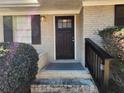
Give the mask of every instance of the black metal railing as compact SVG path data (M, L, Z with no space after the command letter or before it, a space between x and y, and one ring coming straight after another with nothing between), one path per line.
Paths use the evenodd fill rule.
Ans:
M106 92L108 88L110 69L110 64L113 58L101 48L90 39L88 38L86 38L85 41L85 55L86 65L89 69L91 74L92 74L93 77L96 82L96 83L98 86L98 87L100 90L105 92L105 90Z

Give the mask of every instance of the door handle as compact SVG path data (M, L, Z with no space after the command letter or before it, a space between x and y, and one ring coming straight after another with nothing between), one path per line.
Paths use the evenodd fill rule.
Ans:
M72 38L72 42L75 42L75 40L73 36Z
M75 42L75 40L72 40L72 42Z

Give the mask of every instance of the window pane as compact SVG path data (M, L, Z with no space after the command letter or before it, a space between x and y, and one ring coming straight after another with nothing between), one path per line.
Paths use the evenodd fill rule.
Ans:
M71 28L72 27L72 23L70 22L68 22L67 25L68 28Z
M68 20L68 28L71 28L72 26L72 20Z
M19 16L15 17L15 23L16 25L15 26L14 39L15 42L20 42L27 43L31 44L31 17L29 16Z
M15 41L16 42L20 42L27 43L31 43L31 31L15 31L15 39L14 37Z
M63 28L67 28L67 24L66 20L63 20Z
M59 20L58 21L58 28L71 28L72 26L72 20L68 19L61 19Z
M19 30L24 30L31 29L31 20L30 16L24 17L26 16L18 16L20 17L16 17L16 29Z
M62 28L63 27L62 24L63 26L62 22L58 22L58 28Z

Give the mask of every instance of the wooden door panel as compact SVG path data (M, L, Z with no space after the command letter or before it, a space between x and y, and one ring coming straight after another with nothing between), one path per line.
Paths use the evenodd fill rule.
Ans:
M56 58L59 59L74 59L74 41L73 43L74 35L74 26L73 28L74 21L74 17L56 17ZM67 19L72 20L72 27L70 28L58 28L57 24L59 19L63 20Z

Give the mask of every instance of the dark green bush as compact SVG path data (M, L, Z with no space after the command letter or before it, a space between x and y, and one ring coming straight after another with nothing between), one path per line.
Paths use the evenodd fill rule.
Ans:
M28 93L30 86L31 82L35 79L35 75L37 74L38 66L37 68L38 55L35 49L31 46L27 44L19 43L0 43L0 93Z
M99 30L99 35L102 37L103 41L104 49L115 58L112 63L111 66L111 75L110 75L111 77L109 90L111 90L107 93L124 93L124 27L109 27L111 28L106 28L100 31Z
M117 31L119 29L117 27L113 27L111 28L106 28L102 30L99 30L99 35L103 38L109 35L109 36L113 34L113 32Z
M103 43L105 50L116 58L118 58L122 60L123 62L124 58L124 27L120 26L122 27L116 27L118 26L114 27L106 28L104 29L99 31L99 35L102 37L103 41Z

